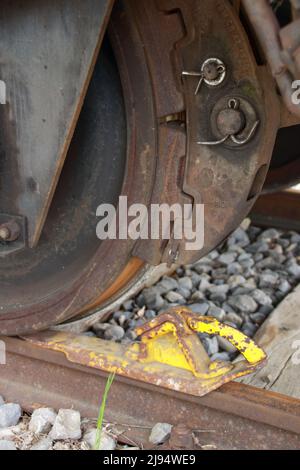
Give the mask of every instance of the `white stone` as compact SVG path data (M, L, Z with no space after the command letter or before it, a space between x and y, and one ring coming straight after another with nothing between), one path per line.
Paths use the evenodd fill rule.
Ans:
M9 450L9 451L13 450L17 450L16 447L13 442L4 440L0 440L0 451L3 450Z
M16 436L20 434L24 431L23 426L21 427L19 423L18 425L6 428L0 429L0 440L13 440Z
M29 430L36 434L44 434L49 432L51 428L55 421L57 415L55 411L53 409L49 408L42 408L35 410L32 415L29 425Z
M51 439L47 437L45 437L32 446L30 450L36 451L49 450L51 449L53 443Z
M5 404L0 407L0 429L6 428L17 425L21 416L21 408L18 404L8 403L10 404Z
M109 435L104 431L101 431L100 445L98 450L107 451L111 451L116 449L116 441ZM96 428L92 428L87 431L84 435L84 441L89 445L90 449L94 449L96 443L97 437L97 430Z
M157 423L153 428L150 435L149 440L152 444L157 445L165 443L167 441L171 434L172 429L172 425L171 425L167 423Z
M81 421L80 414L78 411L67 409L60 409L56 418L53 427L49 435L50 438L54 440L63 440L72 439L77 440L81 438Z

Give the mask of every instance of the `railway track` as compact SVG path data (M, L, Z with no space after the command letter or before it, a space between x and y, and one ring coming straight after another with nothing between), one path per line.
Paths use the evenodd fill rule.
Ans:
M107 422L118 424L118 429L123 429L124 433L122 439L125 443L135 442L145 448L149 447L148 439L151 427L157 422L168 422L176 426L188 423L190 431L201 431L201 445L213 445L217 449L300 449L300 400L261 390L238 383L230 383L204 397L195 397L167 390L145 383L116 376L110 395L106 415ZM98 370L69 362L62 353L44 350L22 340L13 338L4 338L7 349L7 366L1 366L0 389L7 400L20 403L25 410L30 411L43 405L55 408L74 408L81 412L82 416L93 419L98 415L99 399L104 389L108 375ZM190 436L185 434L182 443L183 448L190 444Z
M177 448L190 449L197 448L194 437L199 431L202 448L229 449L300 449L300 400L239 383L231 382L203 397L198 397L178 392L117 375L112 388L106 413L106 420L110 423L115 423L121 431L120 440L126 444L136 443L143 449L149 448L149 434L152 427L156 422L168 422L180 430L182 425L186 431L177 435L176 442ZM68 360L62 352L44 349L23 339L17 338L2 337L6 350L6 365L1 365L0 390L7 401L20 403L24 410L30 412L41 406L50 406L54 408L75 408L86 418L93 419L97 416L99 405L99 397L103 394L108 374L93 367L88 367ZM253 211L253 219L263 225L292 229L297 228L297 216L300 203L300 192L287 192L264 196L258 202ZM289 200L288 211L284 210Z
M141 341L127 347L80 335L98 320L102 320L157 272L158 266L192 265L222 244L249 212L264 188L266 194L257 201L252 213L253 223L300 231L299 213L300 197L297 192L271 193L299 181L299 106L290 100L291 79L299 77L299 1L276 19L269 2L193 0L89 0L69 9L69 2L32 1L27 14L20 14L21 1L5 2L5 14L0 15L5 56L1 86L8 89L7 108L3 108L3 137L1 145L0 201L0 345L5 347L5 364L0 365L0 391L6 401L19 403L29 412L41 406L75 408L86 418L95 419L108 372L117 372L105 418L122 430L120 439L127 443L136 442L142 448L149 447L149 430L157 421L173 424L175 438L168 444L170 448L263 449L300 449L300 400L232 381L264 365L266 354L244 333L210 316L193 317L181 307L134 329ZM200 204L205 206L204 246L197 251L186 249L185 239L177 239L175 214L167 238L138 239L120 236L119 240L95 238L96 208L102 202L116 208L125 195L131 206L138 202L147 207L160 205L190 205L191 215ZM246 360L238 364L215 360L211 361L198 337L199 333L219 336L241 352ZM18 86L10 87L11 76ZM56 69L55 81L50 73Z

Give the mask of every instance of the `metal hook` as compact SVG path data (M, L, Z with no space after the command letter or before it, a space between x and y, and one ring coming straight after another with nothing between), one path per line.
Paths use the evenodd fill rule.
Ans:
M206 142L197 142L198 145L212 146L216 146L226 142L230 136L228 135L226 136L220 140L216 141Z
M255 132L257 128L260 123L260 121L256 121L254 124L247 137L243 139L239 139L238 136L233 135L229 137L231 138L232 142L240 146L244 145L250 141Z
M217 141L205 142L197 142L198 145L212 146L216 146L226 142L229 138L234 143L239 146L242 146L249 142L253 136L257 128L260 123L260 121L256 121L250 131L247 137L243 139L239 139L237 135L228 135L221 139Z
M240 108L240 104L239 100L235 98L231 98L228 102L228 107L229 109L238 110Z
M182 74L182 76L194 77L198 77L200 78L196 89L195 92L195 96L197 95L201 87L204 80L204 74L201 72L191 72L183 71Z

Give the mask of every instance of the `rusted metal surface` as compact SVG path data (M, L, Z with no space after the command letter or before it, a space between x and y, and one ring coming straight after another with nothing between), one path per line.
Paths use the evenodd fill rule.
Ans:
M188 366L182 368L171 366L165 362L138 360L139 347L126 348L96 339L83 336L79 337L66 333L50 333L44 332L25 339L35 345L45 349L63 352L71 362L98 369L108 372L115 372L124 377L130 378L171 390L175 390L194 396L202 396L237 378L252 372L257 368L250 365L246 366L244 362L237 363L234 367L229 364L220 364L205 374L196 378L193 373L188 370ZM173 359L179 359L179 352L174 340L172 345L161 340L158 344L158 350L164 358L171 352L175 355ZM184 359L180 358L181 364Z
M39 246L34 250L27 250L1 264L0 271L1 332L6 335L22 334L43 329L99 310L112 300L120 299L148 269L147 263L155 265L165 262L189 263L195 261L221 243L246 215L260 192L267 172L280 115L275 89L270 86L270 75L265 68L258 69L247 37L236 10L225 0L166 0L162 2L153 0L121 0L116 2L109 29L109 36L121 79L126 111L127 137L122 130L122 106L119 99L109 98L114 103L106 117L109 124L113 117L117 124L110 131L113 148L104 147L102 134L98 133L92 149L89 144L83 145L88 120L85 116L82 128L72 143L66 163L70 170L66 181L61 179ZM149 203L205 204L205 246L201 252L185 251L185 240L180 243L175 239L144 241L122 240L98 242L95 235L96 219L88 224L89 238L85 239L87 216L95 213L95 207L102 202L97 200L97 184L96 177L90 181L92 171L98 174L102 165L114 190L113 199L120 194L128 196L128 205L139 203L149 207ZM209 120L217 103L224 99L238 98L248 109L252 108L259 124L249 142L241 147L232 141L213 149L196 144L202 136L218 136L217 124ZM217 86L203 85L195 97L195 91L198 81L192 77L181 77L184 70L199 70L206 59L219 55L226 66L226 78ZM110 156L100 161L96 149L101 145L101 155L122 155L127 140L127 162L122 185L120 169L116 165L112 172ZM76 174L69 168L79 153L85 161L99 167L89 170L86 162L84 174L89 175L82 186L80 181L82 169L78 163ZM74 198L72 184L77 181L79 195ZM68 207L61 204L66 198L65 187L69 188ZM100 185L101 191L107 198L106 182ZM208 84L213 77L207 73ZM104 125L101 131L107 131L108 126ZM206 15L200 13L205 9Z
M74 240L69 240L70 234L75 231L63 217L66 208L58 204L58 208L54 206L49 216L42 247L37 248L36 252L24 253L24 258L14 260L17 266L21 265L23 269L18 269L10 262L10 271L3 264L1 270L1 282L7 288L1 288L0 295L2 306L0 328L1 334L12 335L43 329L50 325L55 325L75 316L97 308L106 290L111 287L126 268L131 259L131 253L135 242L131 240L107 241L100 243L95 234L97 220L95 215L91 231L91 238L71 259L62 257L68 250L68 242L74 248ZM157 122L153 102L153 92L143 46L134 18L120 0L115 10L110 25L110 38L118 63L123 87L129 132L127 138L127 167L122 189L111 173L112 169L111 155L119 152L118 145L123 145L123 137L118 125L123 113L118 101L108 95L114 108L107 117L108 122L115 118L118 124L110 135L115 137L112 147L108 145L102 150L110 155L105 162L95 159L110 172L109 179L116 191L128 196L128 205L136 202L148 204L150 198L155 170L156 130ZM94 209L102 200L91 201L91 193L79 198L78 207L73 207L72 219L79 236L86 230L84 226L87 208L89 214L95 214ZM83 124L83 137L80 133L73 142L67 162L76 160L78 149L85 134L86 123ZM50 268L44 263L54 249L53 260L60 256L54 277L50 277ZM144 263L139 263L122 284L130 284L133 278L138 279ZM91 156L95 151L95 147L82 151L87 160L89 150ZM55 194L65 200L64 187ZM95 178L91 183L87 178L87 182L94 187L96 196ZM76 177L81 178L80 170L71 181L68 177L69 184ZM12 270L12 280L6 278ZM106 135L110 129L105 122ZM53 243L46 245L52 235ZM57 212L61 217L57 226ZM103 142L96 142L97 146L103 146ZM101 104L96 111L101 114ZM66 201L72 202L72 194ZM38 279L40 287L32 279ZM109 111L109 103L104 110ZM104 138L100 132L98 139ZM16 273L21 278L16 281ZM7 287L13 291L10 295ZM44 251L41 256L40 249Z
M192 450L196 448L194 439L193 438L193 430L184 424L180 424L174 427L173 427L170 439L166 447L171 450L183 450L188 449Z
M0 23L2 34L1 40L3 51L1 66L1 79L5 82L7 91L6 104L1 106L1 116L2 126L5 130L1 139L1 151L6 155L1 164L1 211L26 217L28 229L28 243L31 248L37 245L76 125L111 11L113 0L89 0L85 2L75 1L71 2L59 0L43 1L31 0L25 3L19 0L3 1L1 5Z
M224 135L233 135L239 133L241 129L243 129L245 125L245 118L239 110L227 108L219 112L217 119L217 126L219 131Z
M275 138L277 103L266 92L266 77L259 76L247 39L237 20L224 2L207 2L205 9L207 13L205 18L214 17L213 35L209 23L205 21L200 30L202 34L192 39L195 45L201 43L203 48L202 55L208 47L211 55L219 55L230 69L230 75L219 91L205 89L195 106L192 97L193 82L185 81L186 93L188 97L188 155L184 185L184 193L193 194L195 203L205 204L205 233L206 245L200 255L204 255L224 240L250 209L260 191L268 167ZM213 115L213 110L217 102L224 97L228 99L241 98L252 103L260 121L260 125L253 140L247 145L238 149L226 144L214 148L202 146L198 147L199 136L211 136L211 140L219 139L219 135L209 117ZM197 62L197 55L187 49L183 54L186 68ZM189 261L184 257L183 262ZM202 119L206 115L208 119Z
M116 376L109 398L105 417L107 421L118 424L118 429L123 429L125 434L137 443L142 443L147 447L151 427L158 422L168 422L174 426L189 423L189 429L204 431L197 435L202 446L213 444L218 449L299 449L300 441L300 401L240 384L231 383L201 399L166 390L139 382ZM84 417L97 419L100 397L104 391L107 375L96 369L87 368L68 362L62 353L43 350L23 341L11 338L0 338L6 342L7 364L0 367L0 393L9 401L16 401L29 410L43 405L78 409Z
M254 224L265 227L275 227L286 230L291 230L300 231L300 192L292 190L269 194L260 197L255 205L251 214L251 218Z
M242 372L240 363L238 373L247 373L247 366L249 366L248 372L250 373L254 368L263 366L266 359L266 354L249 338L237 330L227 325L221 323L214 318L201 316L193 314L187 307L174 307L138 328L136 330L137 335L141 337L141 342L137 359L146 362L150 362L154 359L174 366L186 368L192 372L195 377L205 380L206 379L222 377L225 379L226 373L230 371L234 372L232 365L219 362L210 362L208 356L200 342L197 333L216 335L227 339L244 357L249 364L244 364L245 368ZM164 342L160 352L158 349L159 339L171 335L176 342L184 357L184 363L177 359L173 351L168 351L168 342Z
M264 351L257 346L252 340L237 330L227 325L219 323L216 319L207 317L199 317L186 308L178 307L169 310L155 319L136 329L136 334L140 337L140 341L127 346L81 335L76 335L66 332L46 332L24 337L29 342L43 348L63 352L70 361L86 366L153 384L170 389L197 396L202 396L235 379L253 372L264 365L266 358ZM204 333L223 337L233 344L246 360L233 364L221 361L211 361L200 340L197 333Z
M205 247L199 252L185 251L186 239L181 242L172 238L164 243L160 241L141 241L134 250L135 254L150 263L164 262L189 263L197 260L222 242L250 210L263 185L268 168L279 122L279 105L266 70L258 70L249 42L236 12L228 2L214 1L201 2L185 0L167 0L159 3L161 12L175 19L177 14L184 26L181 39L175 42L171 50L175 73L177 77L177 88L184 97L184 103L177 101L165 109L161 117L161 124L158 170L151 203L184 204L205 204ZM241 147L232 141L214 148L199 146L198 142L210 137L212 141L221 138L213 118L213 110L220 99L243 99L252 106L260 123L250 141ZM226 66L226 78L217 86L198 86L201 79L201 68L207 58L219 58ZM160 38L148 35L144 23L151 23L152 17L144 15L144 11L137 9L138 14L142 16L143 38L145 45L150 41L159 43L156 47L160 54ZM154 62L150 64L155 81L161 80L161 60L159 64ZM186 120L182 122L179 118L185 111ZM163 145L164 137L171 143ZM170 119L165 119L167 110Z
M300 105L293 102L292 97L293 90L292 85L293 81L300 78L300 27L299 29L300 20L296 20L286 27L281 30L278 22L269 3L265 0L241 0L253 28L263 49L286 106L292 113L300 117Z

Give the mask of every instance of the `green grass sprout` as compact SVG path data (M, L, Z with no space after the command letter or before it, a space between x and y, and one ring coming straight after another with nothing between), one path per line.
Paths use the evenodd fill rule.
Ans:
M97 422L97 426L96 441L94 446L94 450L100 450L102 431L103 433L103 427L104 415L106 407L106 404L109 392L115 377L115 373L111 373L113 374L110 374L107 380L100 408Z

